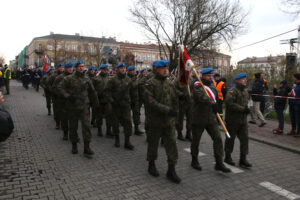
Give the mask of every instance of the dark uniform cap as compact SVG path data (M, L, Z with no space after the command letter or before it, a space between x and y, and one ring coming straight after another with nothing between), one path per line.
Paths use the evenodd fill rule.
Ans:
M208 68L210 67L206 68L205 68L200 71L201 74L213 74L214 69L212 68Z
M241 74L237 74L234 78L236 80L243 78L245 78L247 75L247 73L239 73Z
M99 67L99 69L103 69L108 68L108 65L106 64L101 64Z
M135 66L129 66L127 70L127 71L131 71L135 70Z
M89 65L88 71L93 70L95 70L95 68L92 64L90 67Z
M84 64L85 63L84 60L79 59L75 64L75 68L76 67L81 64Z
M62 65L64 68L64 62L60 62L57 66L57 68L61 67Z
M214 74L214 77L220 77L220 75L221 74L218 73Z
M117 67L117 68L121 67L125 67L126 66L124 62L122 62L118 64Z
M68 68L73 67L73 63L72 62L68 62L63 66L66 68Z

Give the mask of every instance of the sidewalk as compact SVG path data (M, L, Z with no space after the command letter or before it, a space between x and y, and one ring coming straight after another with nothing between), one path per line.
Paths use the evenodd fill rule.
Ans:
M257 126L260 124L250 124L249 122L249 138L253 140L257 141L274 146L300 154L300 138L297 138L292 136L288 136L287 134L291 129L291 125L287 123L285 123L284 132L282 135L277 135L273 134L273 129L277 128L278 124L277 120L266 120L267 124L263 127L261 128Z

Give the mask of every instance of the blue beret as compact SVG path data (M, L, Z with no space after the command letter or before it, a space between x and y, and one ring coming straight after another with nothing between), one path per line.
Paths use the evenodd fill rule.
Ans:
M64 62L60 62L57 66L58 69L59 67L64 66Z
M127 70L127 71L131 71L135 70L135 66L129 66Z
M243 78L245 78L247 75L247 73L239 73L241 74L237 74L234 78L236 80Z
M118 64L117 67L117 68L121 67L125 67L126 66L124 62L122 62Z
M141 71L139 72L143 72L147 69L143 68L139 70Z
M49 70L49 71L54 70L56 69L54 67L50 67Z
M88 71L93 70L95 70L95 68L92 64L90 67L89 65Z
M108 65L106 64L102 64L99 66L99 70L100 69L108 68Z
M73 63L71 62L67 62L64 67L67 68L73 67Z
M214 70L215 69L211 68L207 67L209 68L205 68L200 71L201 74L212 74Z
M84 64L85 63L84 60L79 59L75 64L75 68L76 67L81 64Z
M168 67L170 63L168 60L156 60L158 61L154 61L152 65L154 67L160 68L164 67Z

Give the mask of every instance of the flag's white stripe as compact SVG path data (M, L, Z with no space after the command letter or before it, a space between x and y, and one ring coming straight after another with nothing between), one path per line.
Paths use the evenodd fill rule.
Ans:
M290 200L300 199L300 196L291 192L288 191L276 185L266 181L267 182L263 182L259 183L259 185L266 188L271 191L275 192L277 194L285 197Z
M191 59L187 60L187 61L185 65L185 70L190 71L192 66L194 65Z
M208 86L204 86L209 92L212 96L213 97L213 101L216 102L216 98L214 93L213 92Z

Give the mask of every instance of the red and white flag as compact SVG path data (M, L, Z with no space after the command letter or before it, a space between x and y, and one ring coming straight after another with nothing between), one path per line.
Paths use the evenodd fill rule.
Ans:
M212 100L215 104L216 102L216 97L212 90L211 91L211 87L210 89L209 87L204 85L205 89L206 90L208 95ZM198 81L197 80L194 84L194 87L202 84Z
M291 94L292 97L295 97L296 95L295 91L293 90L295 89L292 89Z
M190 71L194 65L194 64L188 55L186 50L184 46L185 45L179 45L179 55L180 57L178 71L179 82L181 86L185 86L188 85L188 82Z
M48 72L47 63L47 59L45 54L44 57L44 64L43 71Z

